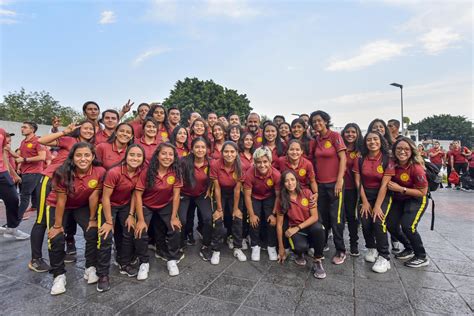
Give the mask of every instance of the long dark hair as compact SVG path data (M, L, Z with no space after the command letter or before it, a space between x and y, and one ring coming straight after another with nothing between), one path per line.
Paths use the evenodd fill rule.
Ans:
M312 112L310 116L309 117L309 123L311 126L312 128L313 123L313 119L314 117L319 115L322 118L325 123L327 129L330 129L331 125L331 116L326 112L321 110L317 110L317 111Z
M191 150L190 154L182 158L180 161L181 168L183 179L188 186L194 189L196 182L194 171L194 167L195 157L193 150L195 144L200 141L204 143L206 147L206 151L208 149L208 145L203 137L196 137L191 143ZM209 159L206 154L205 159L210 166ZM209 167L206 172L209 174Z
M309 156L310 154L310 146L309 144L311 139L310 138L307 134L306 130L307 128L306 122L301 118L296 118L291 122L290 135L290 140L292 139L296 139L293 135L291 128L292 128L297 124L299 124L303 126L303 133L301 139L297 139L301 142L303 149L304 153Z
M173 145L177 147L176 143L176 139L178 134L181 129L184 129L186 133L186 140L183 144L183 147L187 150L185 151L189 151L188 144L189 134L186 128L182 126L178 125L173 129L169 142Z
M357 136L354 145L354 150L357 152L361 152L363 145L363 139L361 131L359 126L355 123L348 123L348 125L347 123L342 131L341 130L341 135L346 146L347 148L349 144L347 142L344 135L346 131L350 128L354 128L356 131Z
M239 131L239 138L238 142L240 142L241 136L242 138L243 130L241 126L236 124L231 124L233 125L229 125L227 129L227 140L231 140L230 138L230 134L233 129L235 129Z
M175 146L168 142L160 144L155 151L149 162L149 166L146 177L146 188L148 189L152 188L155 184L156 176L158 172L159 166L159 162L158 158L159 154L163 148L167 147L172 149L174 154L174 160L170 167L175 174L177 179L181 179L181 171L179 167L178 156L177 151Z
M189 132L191 138L197 137L199 136L196 136L193 129L196 122L202 122L204 126L204 132L202 136L200 134L199 137L203 137L207 143L207 146L210 147L211 145L211 143L208 137L208 125L206 121L203 118L199 117L193 121L193 122L190 127Z
M89 120L85 120L80 122L77 124L81 126L80 127L76 129L66 136L74 137L73 138L79 139L80 135L80 130L82 126L82 125L87 124L87 123L92 125L93 129L93 134L92 138L87 142L91 143L95 143L95 137L96 131L94 122L93 122Z
M291 200L290 195L288 191L285 186L285 182L286 178L289 174L291 174L295 177L296 181L296 185L295 190L298 195L302 192L301 186L298 180L298 179L297 175L295 171L291 169L288 169L283 172L281 176L280 187L280 199L281 211L284 215L285 214L287 213L291 206Z
M61 166L54 172L53 177L53 183L57 184L62 183L66 188L67 194L75 192L74 183L74 172L76 168L74 161L74 156L77 149L84 148L89 148L91 152L94 156L91 166L100 166L101 164L97 159L95 153L95 149L93 145L89 143L83 142L78 143L74 144L69 152L68 156Z
M398 165L399 165L399 161L396 155L396 149L397 145L401 142L406 142L409 146L411 150L411 154L409 159L409 163L414 164L418 164L424 167L425 165L423 158L418 151L416 145L412 139L407 137L399 137L395 142L392 147L392 153L394 162Z
M241 136L238 143L239 152L241 153L245 152L244 139L245 141L246 136L250 135L252 138L252 142L253 140L253 135L249 132L243 132L241 135ZM255 149L253 145L249 150L252 155Z
M383 136L387 142L389 147L392 146L392 139L388 128L384 120L376 118L372 121L371 122L368 127L368 132L372 131L373 127L376 124L374 123L380 122L384 127L385 133Z
M113 144L115 141L117 137L117 135L116 134L120 127L125 125L129 127L130 128L132 132L132 136L127 145L128 146L132 145L134 142L134 130L132 126L129 123L123 122L119 124L118 124L114 131L110 136L107 141L108 143Z
M168 120L168 116L166 108L163 105L156 103L150 105L150 109L147 114L146 117L149 117L154 118L153 114L157 107L158 108L162 108L164 112L164 119L163 123L157 122L160 126L162 123L165 128L166 131L169 135L170 131L170 128Z
M285 153L285 149L281 139L278 126L272 122L269 122L264 126L262 134L263 135L262 146L268 145L267 144L268 142L266 138L265 137L265 130L270 126L274 127L276 130L276 134L275 145L277 150L277 154L279 157L284 155Z
M380 140L381 146L380 150L382 154L384 161L386 158L387 162L390 156L390 148L385 138L377 131L368 131L364 137L363 144L361 152L362 157L364 158L368 156L369 152L368 148L367 147L367 139L369 134L374 134L378 136Z
M236 151L237 152L236 159L234 163L234 169L236 173L238 179L242 177L242 169L240 157L238 153L239 153L239 150L237 144L236 144L232 141L225 141L222 147L221 152L223 153L226 147L229 146L233 147ZM221 159L224 160L223 155L222 155Z

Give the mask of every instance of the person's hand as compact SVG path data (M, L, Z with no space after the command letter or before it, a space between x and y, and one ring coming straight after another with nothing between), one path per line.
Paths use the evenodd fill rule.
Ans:
M86 230L87 231L92 228L96 228L98 227L97 222L97 220L89 220L88 226Z
M343 188L343 179L338 179L335 185L334 192L336 197L339 197L339 194L342 192Z
M267 221L270 225L271 226L276 226L276 216L272 214L268 217Z
M214 222L222 218L223 220L224 215L222 209L220 209L216 210L213 214L213 220Z
M61 233L64 233L64 230L62 226L58 228L55 228L53 225L53 227L49 229L48 234L48 239L52 239Z
M401 186L397 183L393 181L390 181L388 184L388 189L391 191L402 193L404 191L402 186Z
M16 158L15 159L16 163L23 163L24 162L24 158L20 156Z
M130 229L135 229L136 221L135 222L135 217L130 215L129 215L126 220L125 223L126 228L127 226L127 231L129 232L132 230Z
M136 223L135 230L135 237L136 239L140 239L142 235L143 232L147 232L148 227L147 226L145 222L146 221L140 220Z
M286 259L286 252L284 248L279 248L278 260L279 261L277 262L282 264Z
M209 198L211 195L211 188L209 187L206 192L206 194L204 198L205 199Z
M369 218L368 217L371 211L371 207L369 203L368 202L366 203L362 203L361 210L361 217Z
M299 231L299 228L296 226L288 228L285 232L285 236L288 238L292 237L295 234Z
M72 133L72 132L80 127L80 125L78 125L74 122L70 124L64 129L63 133L65 134L69 134Z
M250 215L250 224L253 228L257 228L259 224L260 219L259 218L259 217L254 214L255 215Z
M172 227L173 231L177 231L176 230L180 231L182 227L182 225L178 217L172 217L170 221L171 229Z
M379 207L374 207L373 210L373 222L375 223L378 218L381 221L383 221L385 217L385 216L381 208Z
M113 231L113 224L105 222L99 229L98 232L99 236L103 237L103 239L106 239L111 231L112 233Z
M17 184L21 183L21 177L16 174L16 175L13 176L13 180L15 184Z
M232 215L233 218L237 218L242 219L243 217L243 215L240 209L236 208L238 209L234 209Z
M317 207L318 195L319 195L318 192L315 193L310 196L309 204L310 208Z
M124 114L128 113L131 109L131 108L134 104L134 102L131 102L130 98L124 106L123 104L122 110L121 110L123 114Z

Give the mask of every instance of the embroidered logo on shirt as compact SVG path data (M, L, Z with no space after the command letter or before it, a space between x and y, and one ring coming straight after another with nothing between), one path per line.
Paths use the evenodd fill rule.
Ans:
M351 152L350 154L350 158L353 159L355 159L357 156L356 152Z
M32 143L28 143L26 146L26 147L31 149L33 146L33 144Z
M273 184L274 184L272 179L268 179L266 182L267 185L269 186L273 186Z
M383 166L381 165L380 164L377 168L377 172L381 174L385 173L384 172Z
M332 145L330 141L326 141L324 144L324 147L327 149L332 147Z
M298 173L301 177L304 177L306 174L306 170L304 169L300 169Z
M171 185L175 183L176 180L174 176L169 176L166 181L167 181L167 183Z
M256 143L262 143L263 140L262 137L258 136L260 137L257 137L256 141L258 142Z
M91 179L93 180L89 180L88 183L88 187L92 189L95 189L97 187L98 183L99 182L95 179Z
M308 206L309 204L309 203L308 199L304 198L301 200L301 205L304 206Z
M186 151L182 153L183 158L184 157L188 155L188 153Z
M206 167L205 167L204 171L207 175L208 172L208 169L210 168Z
M400 179L405 182L407 182L410 178L408 174L407 173L403 173L400 175Z
M161 132L161 137L164 138L168 138L168 133L166 132Z

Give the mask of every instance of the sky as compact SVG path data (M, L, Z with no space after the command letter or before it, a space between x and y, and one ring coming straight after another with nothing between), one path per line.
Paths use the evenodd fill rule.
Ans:
M400 118L400 89L389 85L393 82L403 84L404 114L414 122L435 114L463 115L473 120L473 26L471 1L416 1L395 0L377 1L251 1L237 0L63 1L28 1L0 0L0 91L2 95L24 88L28 91L47 91L63 105L79 109L86 100L96 100L103 109L121 107L129 98L137 104L142 102L163 101L178 80L190 77L213 81L247 96L256 112L272 117L282 113L291 122L292 113L308 113L320 109L329 112L336 127L355 121L364 129L374 117L385 119Z

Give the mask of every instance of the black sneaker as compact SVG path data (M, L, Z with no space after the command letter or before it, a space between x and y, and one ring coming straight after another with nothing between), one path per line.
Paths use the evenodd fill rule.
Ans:
M187 245L188 245L192 246L196 244L196 241L195 241L193 233L189 233L188 235L187 233Z
M155 257L160 259L164 261L168 261L168 259L166 258L168 258L167 254L160 249L156 249L158 250L155 253Z
M208 247L203 246L200 250L200 255L204 261L210 261L210 260L212 256L212 250Z
M301 266L305 266L307 262L304 256L304 254L300 254L302 255L296 255L295 260L294 260L297 265Z
M33 259L29 262L28 267L31 270L39 273L48 272L50 268L50 267L45 261L43 258L39 258L37 259Z
M400 247L401 243L397 241L392 241L392 251L391 249L392 254L398 254L400 251Z
M73 241L70 241L66 242L66 254L70 254L74 255L77 254L76 245L75 247L75 242Z
M76 254L69 254L67 252L64 258L64 262L67 263L73 263L77 261L77 257Z
M97 290L98 292L102 292L110 290L110 287L109 276L100 276L98 281L97 284Z
M429 264L429 259L427 258L421 258L414 256L409 260L404 263L405 266L413 268L417 268L430 265Z
M360 254L358 247L358 245L351 245L350 248L349 255L353 257L358 257Z
M413 250L405 249L403 251L398 253L399 254L395 254L395 258L400 260L404 260L413 258L414 257L414 253Z
M138 273L137 269L134 266L130 265L122 265L120 269L120 274L126 275L129 277L136 277Z

